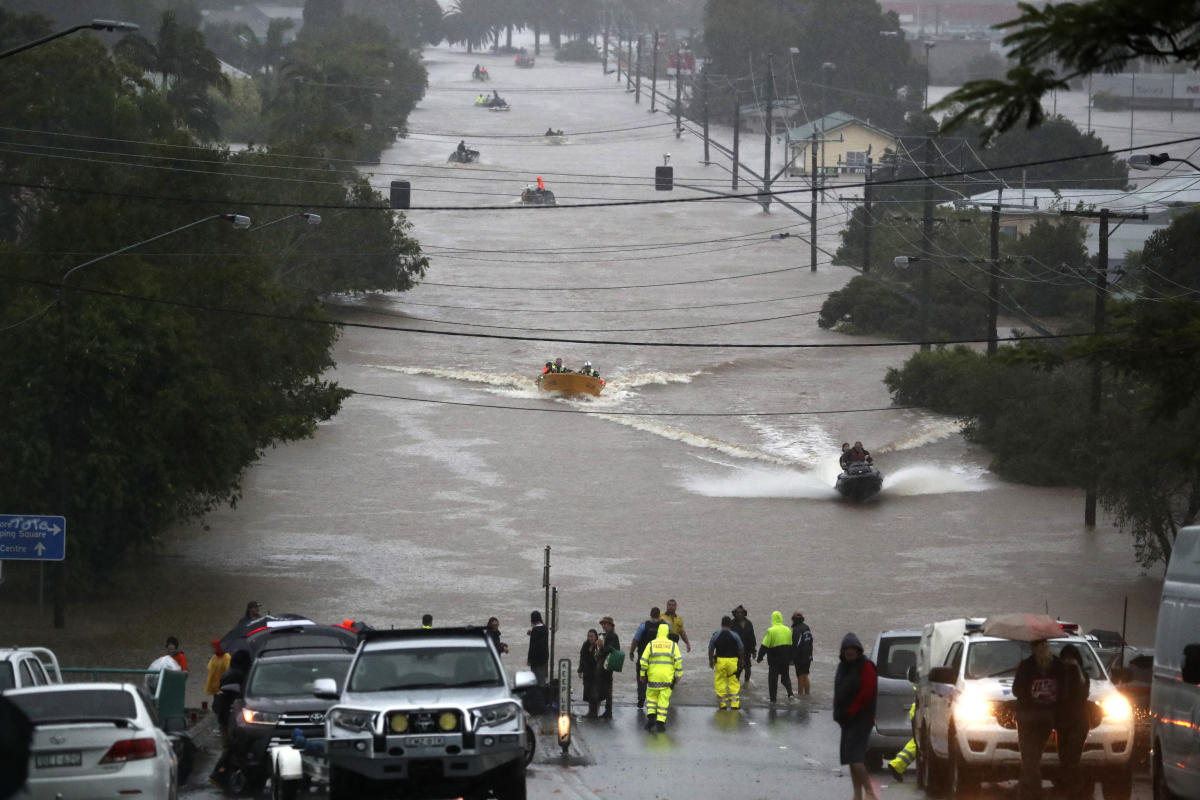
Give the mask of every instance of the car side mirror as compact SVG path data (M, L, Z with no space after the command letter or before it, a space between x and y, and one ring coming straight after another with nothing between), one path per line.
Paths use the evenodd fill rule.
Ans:
M1181 674L1182 680L1186 683L1194 685L1200 685L1200 644L1194 643L1185 646L1183 652L1183 660L1181 670Z
M326 700L337 700L340 696L336 681L331 678L320 678L314 681L312 694L315 698Z
M517 672L514 677L514 691L521 692L537 685L536 675L531 670L523 670Z
M953 667L936 667L931 669L928 676L929 681L933 683L950 684L954 684L957 679L957 670Z
M238 697L242 697L242 685L239 683L232 683L230 684L223 684L220 688L222 693L233 695Z
M916 665L909 665L906 675L907 679L910 683L916 684L919 683L920 677Z

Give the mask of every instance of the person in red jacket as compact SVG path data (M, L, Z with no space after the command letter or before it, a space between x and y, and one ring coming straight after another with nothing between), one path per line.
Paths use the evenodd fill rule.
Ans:
M841 727L840 755L841 763L848 765L852 781L854 800L878 800L866 769L866 752L871 731L874 726L877 690L877 672L875 666L865 655L861 642L854 633L847 633L841 643L839 663L835 677L835 685L833 718Z
M171 656L180 666L181 670L188 671L188 664L186 654L180 649L180 641L174 636L170 636L166 639L165 646L165 654Z

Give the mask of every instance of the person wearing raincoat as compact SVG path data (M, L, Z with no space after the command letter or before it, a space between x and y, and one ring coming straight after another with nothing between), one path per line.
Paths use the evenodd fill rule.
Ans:
M789 700L794 696L790 678L790 672L795 652L791 629L784 624L781 612L777 610L772 612L772 623L763 637L757 660L760 664L765 656L768 661L768 678L769 700L771 704L776 703L779 679L781 679Z
M682 673L682 657L677 644L669 638L670 625L663 623L658 626L656 638L646 645L639 660L639 680L647 685L645 710L647 715L646 730L665 731L666 722L672 689Z

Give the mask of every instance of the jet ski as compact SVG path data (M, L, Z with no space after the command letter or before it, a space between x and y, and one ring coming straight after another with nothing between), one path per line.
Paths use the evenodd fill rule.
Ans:
M457 149L453 150L448 159L448 162L457 163L475 163L479 158L480 154L478 150L468 148L461 152Z
M881 472L870 463L861 461L848 464L844 471L838 475L835 488L844 498L856 502L860 502L868 499L878 493L882 487L883 477Z
M556 199L553 191L530 184L526 186L522 191L521 198L521 202L526 205L556 205Z

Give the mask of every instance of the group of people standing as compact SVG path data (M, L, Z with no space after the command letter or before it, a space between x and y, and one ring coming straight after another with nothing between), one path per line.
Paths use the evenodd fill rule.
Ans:
M813 636L800 610L792 614L792 627L784 626L782 613L773 611L771 626L759 643L745 608L740 605L721 620L720 628L710 636L707 653L719 709L738 710L741 706L742 680L749 681L755 654L759 663L767 659L770 703L777 703L778 684L782 682L789 699L795 694L810 695L809 673L812 661ZM682 673L682 647L690 654L692 647L675 599L667 601L665 614L658 606L651 608L649 618L639 625L630 641L628 658L636 665L637 707L645 712L647 729L664 730L673 689ZM590 629L580 650L577 671L583 684L583 696L588 705L587 718L611 718L613 671L621 671L625 656L611 616L600 619L600 631ZM794 668L798 684L794 693L790 675ZM605 712L598 713L602 703Z

